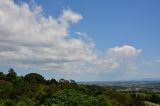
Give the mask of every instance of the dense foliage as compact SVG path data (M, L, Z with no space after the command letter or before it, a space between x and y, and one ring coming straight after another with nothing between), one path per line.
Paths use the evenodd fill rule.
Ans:
M103 87L92 85L79 85L73 80L67 81L69 80L61 79L58 81L54 79L46 80L42 75L35 73L31 73L24 76L17 76L17 75L13 69L10 69L7 74L0 72L0 106L149 106L149 104L153 104L154 103L159 104L160 102L160 97L158 93L144 92L123 92L117 91L109 87Z

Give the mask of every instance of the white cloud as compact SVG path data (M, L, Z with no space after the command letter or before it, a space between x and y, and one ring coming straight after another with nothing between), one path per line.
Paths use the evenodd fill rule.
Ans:
M124 46L111 48L108 50L109 55L110 54L116 56L118 55L119 57L119 55L124 56L131 57L136 55L140 53L142 50L138 49L135 48L135 47L128 45L122 45Z
M32 9L30 9L28 4L23 3L22 5L17 5L11 0L0 0L0 64L3 65L8 66L12 65L16 67L26 68L29 67L37 67L43 70L52 70L70 72L86 72L97 73L102 71L113 70L119 67L120 63L117 58L122 56L125 57L131 57L139 54L141 50L137 49L132 46L126 45L119 47L112 48L108 50L106 56L102 56L97 52L99 52L95 47L93 42L87 37L83 38L84 39L78 38L74 38L70 37L66 39L69 35L69 30L70 24L74 24L79 22L83 17L79 14L71 10L72 9L63 10L62 14L57 18L50 16L47 18L41 14L42 10L41 6L36 6ZM83 35L80 32L76 34Z
M83 37L88 37L87 34L86 34L83 32L75 32L76 35Z
M76 13L69 9L67 10L63 10L63 14L60 18L60 22L62 23L66 23L71 22L72 23L76 23L83 18L80 14L76 14Z

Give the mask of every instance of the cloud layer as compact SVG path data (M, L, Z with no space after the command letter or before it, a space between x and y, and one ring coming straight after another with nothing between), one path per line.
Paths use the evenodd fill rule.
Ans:
M125 61L118 61L122 58L128 59L137 55L142 51L132 46L128 45L124 45L108 49L106 54L102 56L99 52L95 47L94 43L87 37L81 36L82 38L71 37L69 33L69 28L71 24L75 24L79 22L79 21L83 19L82 15L75 12L70 9L63 10L61 15L56 18L52 16L46 17L42 15L42 8L39 6L35 6L31 9L29 5L25 3L19 5L15 4L12 0L0 0L0 64L3 66L12 66L16 67L25 68L36 67L42 70L49 70L80 73L83 72L97 73L103 71L110 71L118 68ZM76 35L83 35L79 31Z

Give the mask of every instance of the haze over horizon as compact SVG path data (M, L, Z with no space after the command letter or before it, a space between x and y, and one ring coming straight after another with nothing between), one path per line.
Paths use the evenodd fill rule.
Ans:
M0 0L0 70L6 73L9 68L14 68L18 75L23 75L34 72L42 74L46 78L54 78L58 79L62 78L69 79L73 79L77 81L101 81L133 80L139 80L148 78L159 79L160 73L160 47L159 49L160 41L160 1L156 0L155 1L147 0L126 0L120 1L116 0L112 1L106 0L100 1L96 0L91 1L52 0Z

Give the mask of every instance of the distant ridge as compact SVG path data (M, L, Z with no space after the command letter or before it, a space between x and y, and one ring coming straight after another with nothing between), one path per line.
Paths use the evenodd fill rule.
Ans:
M140 81L160 81L160 79L154 78L145 78Z

